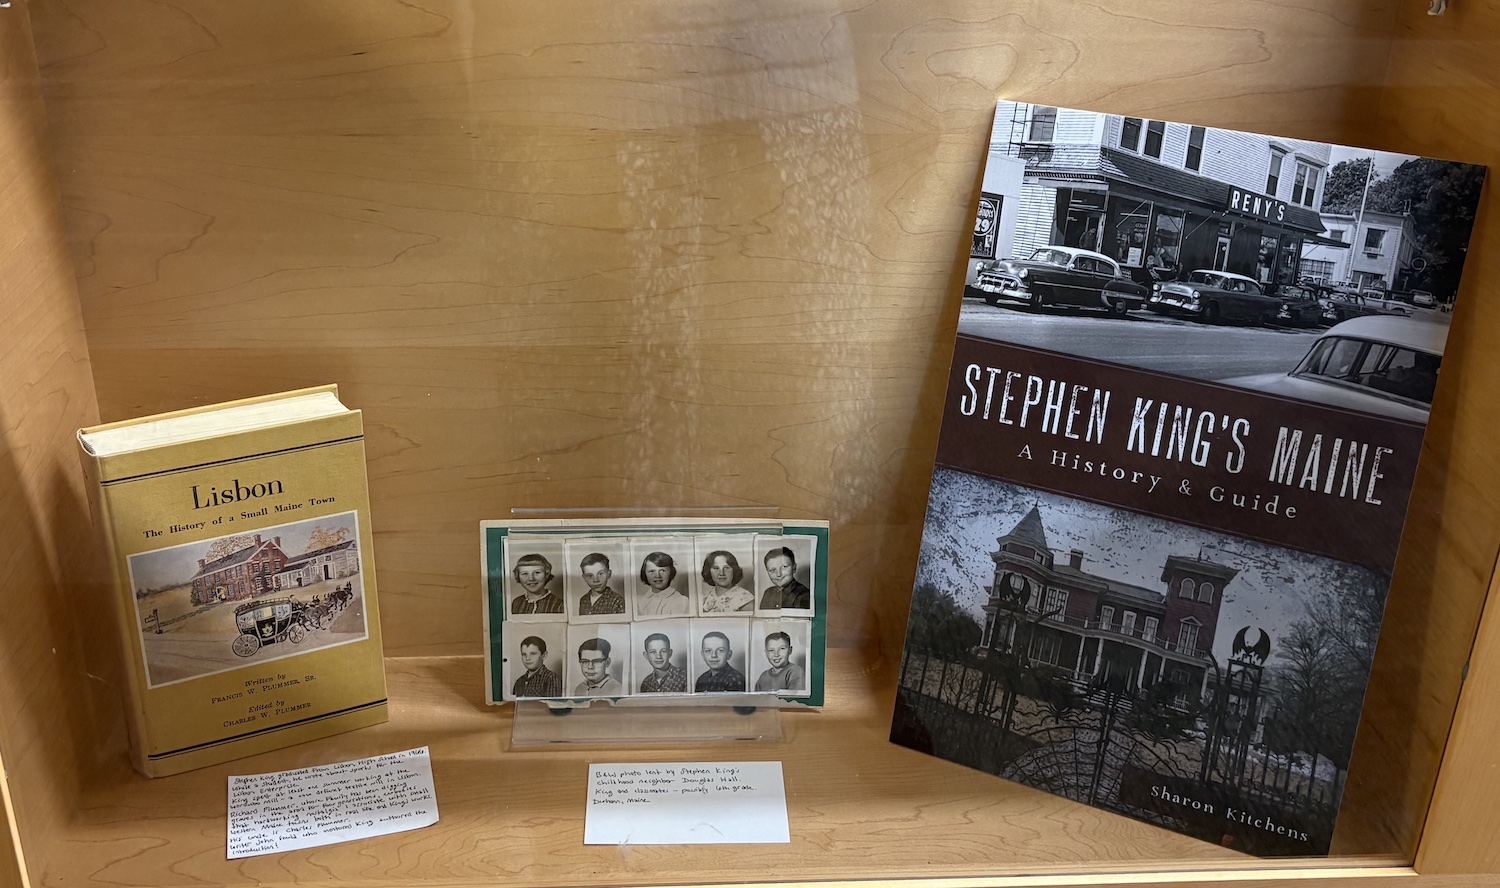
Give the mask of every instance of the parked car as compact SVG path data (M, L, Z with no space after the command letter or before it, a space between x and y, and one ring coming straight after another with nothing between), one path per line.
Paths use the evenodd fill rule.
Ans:
M1312 289L1304 286L1283 284L1278 290L1276 296L1281 304L1271 322L1278 325L1305 328L1317 326L1321 320L1323 307Z
M1102 308L1118 315L1143 307L1149 294L1148 289L1123 275L1114 260L1102 254L1077 248L1050 246L1035 250L1029 258L1007 260L979 270L974 288L983 292L986 303L996 305L999 298L1018 300L1034 307L1050 305Z
M1243 275L1208 269L1192 271L1186 281L1162 284L1153 295L1148 307L1159 313L1185 315L1207 323L1217 323L1236 320L1258 323L1267 323L1274 319L1282 308L1282 301L1265 293L1258 282Z
M1415 290L1411 292L1411 303L1415 306L1429 308L1436 307L1437 304L1436 299L1431 292L1422 290Z
M1388 315L1410 316L1410 310L1387 300L1372 297L1364 293L1335 289L1330 291L1321 302L1323 306L1322 323L1326 325L1332 325L1357 317Z
M1290 373L1231 378L1223 382L1271 394L1420 422L1428 419L1449 325L1433 319L1373 315L1345 321L1320 334L1304 357Z

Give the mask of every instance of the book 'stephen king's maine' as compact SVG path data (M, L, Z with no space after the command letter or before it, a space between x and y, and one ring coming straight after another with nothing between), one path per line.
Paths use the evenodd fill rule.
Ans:
M366 477L361 413L339 404L335 386L325 386L81 429L80 436L97 522L106 541L126 658L126 704L134 763L147 776L164 776L382 722L387 711Z
M915 585L892 734L893 741L1038 788L1259 855L1328 854L1346 781L1387 779L1383 774L1350 772L1350 757L1484 172L1482 167L1299 140L1061 108L1000 102L988 154Z

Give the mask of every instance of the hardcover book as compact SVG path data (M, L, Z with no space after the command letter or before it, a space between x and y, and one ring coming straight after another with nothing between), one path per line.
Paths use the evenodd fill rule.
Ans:
M149 777L172 774L382 722L387 708L360 412L340 404L335 386L325 386L87 428L79 432L97 524L105 541L126 661L126 707L134 766Z
M892 729L892 741L1053 793L1265 857L1328 854L1484 171L1477 166L1300 140L1054 107L999 102L989 147L921 546Z

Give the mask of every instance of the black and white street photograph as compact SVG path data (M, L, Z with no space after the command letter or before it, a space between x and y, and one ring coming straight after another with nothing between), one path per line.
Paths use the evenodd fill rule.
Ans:
M1484 176L1483 167L1403 154L1073 109L1002 101L997 107L960 315L959 332L1401 418L1424 419L1430 403Z
M744 693L748 688L746 673L749 669L750 620L732 617L693 618L690 629L695 646L693 651L694 671L692 690L696 693Z
M632 666L631 691L641 694L683 694L692 692L694 661L694 648L688 619L675 619L633 623L631 661Z
M502 625L502 637L505 655L502 665L502 679L507 699L540 699L564 697L564 678L567 672L567 625L562 623L507 621Z
M1388 576L1342 562L940 468L934 475L902 665L892 740L1018 782L1186 832L1264 854L1326 853L1339 804L1389 584Z
M636 537L631 539L631 555L632 559L630 587L633 591L633 611L636 619L659 619L690 616L694 613L698 578L694 538L687 535L664 535L653 537Z
M568 647L566 656L565 693L574 698L599 697L623 697L629 693L626 686L630 678L632 651L631 623L614 623L610 624L570 624L567 631Z
M553 621L564 622L568 619L565 603L565 575L566 558L563 540L543 535L518 535L509 536L505 542L506 564L510 567L506 581L507 593L506 597L507 619L540 622Z
M755 609L757 615L771 617L782 615L813 616L815 605L811 589L816 557L816 541L810 537L792 537L757 535L755 541L756 584L760 594Z
M806 692L810 686L810 671L812 667L809 656L812 624L810 620L800 619L756 620L751 628L751 691L791 696Z
M754 534L721 534L698 536L696 544L696 561L699 566L698 603L700 616L712 616L734 614L749 616L754 612L756 605Z
M597 537L593 538L569 538L564 545L567 572L564 585L568 620L575 623L613 622L629 621L633 615L631 588L631 557L628 539L623 537Z

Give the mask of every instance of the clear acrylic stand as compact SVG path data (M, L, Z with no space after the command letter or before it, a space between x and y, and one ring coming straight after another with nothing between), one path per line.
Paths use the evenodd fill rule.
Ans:
M613 705L603 701L587 706L554 709L541 702L516 703L511 743L514 748L552 744L589 744L594 745L728 742L733 741L762 741L779 742L782 738L781 713L774 698L768 701L749 694L742 705L693 704L665 705L658 701L643 704L626 701ZM757 701L771 705L754 705Z
M779 742L782 738L781 701L771 695L748 694L728 702L703 703L690 697L655 699L626 698L614 701L596 701L588 705L554 706L538 701L515 702L511 746L519 748L564 744L606 745L759 741ZM592 508L512 508L513 519L660 519L664 518L762 520L772 525L780 521L779 506L722 506L714 507Z

